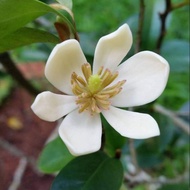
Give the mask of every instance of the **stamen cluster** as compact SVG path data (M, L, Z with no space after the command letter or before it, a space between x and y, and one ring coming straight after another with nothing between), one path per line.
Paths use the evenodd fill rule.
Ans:
M79 76L74 72L72 73L71 78L72 90L73 92L77 97L76 103L79 105L79 113L80 113L86 110L89 110L91 114L98 113L100 113L102 109L104 110L108 110L110 105L110 98L114 97L116 95L122 90L122 85L127 81L125 80L120 81L113 85L108 87L117 77L118 76L118 72L113 73L109 70L102 67L99 70L97 74L93 75L92 74L91 65L88 63L86 63L82 65L82 72L84 76L84 78L80 76Z

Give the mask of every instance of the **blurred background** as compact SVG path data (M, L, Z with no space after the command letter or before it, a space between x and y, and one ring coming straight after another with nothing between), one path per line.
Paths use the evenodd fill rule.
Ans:
M133 46L126 58L131 56L139 51L146 50L150 50L159 53L169 62L171 70L167 86L164 92L156 101L145 106L133 109L141 112L145 112L150 114L158 121L161 132L161 136L145 140L137 140L133 141L133 145L136 151L136 167L134 165L128 140L123 150L122 162L126 172L125 181L129 189L140 190L185 190L189 189L189 80L189 1L179 0L154 0L150 1L146 0L118 0L120 1L110 0L99 1L95 0L73 0L73 11L81 45L88 61L92 63L95 46L100 37L114 31L125 22L129 25L133 34ZM4 53L4 57L0 56L0 171L0 189L5 190L45 190L49 188L53 179L53 175L46 175L39 172L36 166L36 161L47 139L57 125L57 123L50 123L42 121L33 114L30 107L36 95L43 90L56 91L44 77L44 69L45 63L49 55L55 44L45 43L37 43L11 50L8 54ZM51 13L35 20L34 22L28 24L28 26L48 31L56 35L56 31L53 25L55 18ZM133 174L134 167L140 168L143 172L135 178L129 174ZM42 0L46 3L55 3L55 1ZM20 181L14 179L20 175ZM19 183L15 189L14 183ZM8 64L4 64L5 57Z

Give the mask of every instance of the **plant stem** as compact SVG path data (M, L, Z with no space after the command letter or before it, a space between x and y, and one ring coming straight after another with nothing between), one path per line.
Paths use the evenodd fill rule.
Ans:
M13 61L10 57L10 56L6 51L5 53L1 53L0 56L0 61L9 74L22 86L31 94L35 96L41 92L39 91L31 85L18 69Z
M142 38L143 24L144 20L145 6L144 0L140 0L140 9L139 16L138 29L137 33L136 42L135 53L138 53L140 50L142 42Z
M129 149L131 157L132 164L134 165L135 169L135 174L134 172L135 175L139 173L140 170L137 159L137 155L136 150L134 144L134 140L133 139L129 139ZM131 107L130 106L129 111L133 111L133 108Z
M185 1L176 5L172 5L172 4L171 0L165 0L166 7L164 12L162 13L160 13L161 26L160 30L160 34L157 41L156 50L159 54L160 53L160 49L163 42L164 38L166 34L166 21L168 14L174 10L175 9L180 8L189 4L190 4L189 0L185 0Z
M171 11L172 9L172 5L171 0L165 0L166 7L164 12L159 14L161 22L160 34L157 41L156 50L159 54L160 50L160 49L164 38L166 34L166 20L168 15Z

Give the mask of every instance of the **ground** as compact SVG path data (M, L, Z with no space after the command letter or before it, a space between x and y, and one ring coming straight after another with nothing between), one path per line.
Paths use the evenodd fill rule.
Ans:
M34 99L27 91L20 86L16 85L16 87L12 91L7 99L3 103L0 107L0 173L0 190L46 190L50 189L51 184L54 178L52 175L45 175L39 172L36 166L36 161L47 139L57 124L55 122L51 123L43 121L36 116L35 116L30 107ZM40 67L41 71L44 69ZM24 71L26 74L28 72ZM29 75L28 77L33 77Z

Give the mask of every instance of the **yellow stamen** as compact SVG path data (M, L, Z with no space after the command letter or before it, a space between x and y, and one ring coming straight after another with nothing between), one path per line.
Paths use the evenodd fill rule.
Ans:
M111 86L110 85L117 77L120 74L116 72L114 73L113 73L109 70L102 67L98 70L97 74L92 75L91 67L90 64L86 63L82 65L82 72L84 76L84 79L82 76L78 76L75 72L72 73L71 78L72 91L77 97L76 104L80 105L79 106L79 113L80 113L86 110L90 111L91 114L98 113L100 113L102 109L103 110L108 110L111 103L110 102L110 98L111 98L118 94L122 89L123 84L127 81L124 80L120 81L115 84Z

